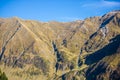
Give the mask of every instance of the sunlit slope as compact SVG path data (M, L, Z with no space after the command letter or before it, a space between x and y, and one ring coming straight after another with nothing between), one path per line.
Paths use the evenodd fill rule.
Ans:
M0 18L0 67L6 74L9 80L14 80L12 79L21 80L54 80L70 80L74 79L79 80L89 80L96 79L100 80L102 78L107 79L109 78L107 77L103 77L107 75L110 76L109 71L109 69L107 73L101 72L101 74L97 73L99 66L103 65L107 71L108 66L111 66L110 70L115 71L111 69L118 69L119 67L119 46L120 24L120 12L118 11L112 11L100 17L94 17L86 18L85 20L81 20L69 22L58 22L54 21L46 22L40 22L32 20L24 20L17 17L3 19L5 18ZM90 77L90 75L94 75L94 77ZM100 75L100 79L99 78Z

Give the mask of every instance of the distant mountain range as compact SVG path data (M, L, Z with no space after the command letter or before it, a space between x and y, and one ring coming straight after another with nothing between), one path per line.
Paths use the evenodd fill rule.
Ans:
M87 18L84 20L79 20L71 22L59 22L55 21L47 22L42 22L31 20L23 20L17 17L9 18L0 18L0 66L1 70L5 73L8 78L8 80L120 80L120 11L118 10L116 11L112 11L102 16L98 17L93 17Z

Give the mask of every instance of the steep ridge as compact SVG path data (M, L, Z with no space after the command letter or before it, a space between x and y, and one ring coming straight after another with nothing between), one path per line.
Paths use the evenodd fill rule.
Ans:
M41 22L30 20L23 20L16 17L12 18L4 19L0 18L0 52L1 50L0 57L1 58L0 65L1 69L5 72L9 80L17 79L18 80L42 80L82 80L93 80L93 79L97 80L108 79L113 80L114 77L119 79L118 74L119 76L119 71L115 71L118 69L119 70L119 49L120 21L120 11L113 11L106 14L101 17L93 17L87 18L83 21L81 20L70 22L57 22L53 21L49 22ZM99 67L101 72L98 71ZM93 77L89 76L93 74ZM114 62L117 61L116 63Z
M110 15L110 13L107 14L103 16L99 19L101 23L100 24L99 28L93 33L85 43L84 45L86 46L83 46L84 50L86 50L86 52L88 52L92 51L92 47L94 51L96 48L94 48L94 46L97 47L101 46L102 48L102 43L100 43L104 41L105 43L103 45L103 46L107 44L111 38L112 38L119 34L120 30L119 32L120 27L119 29L120 24L119 26L120 21L119 23L120 13L119 12L117 13L114 12L114 14ZM94 41L98 43L96 44L92 42L94 42ZM115 25L113 22L116 22L116 23ZM118 22L117 23L116 20L117 19ZM105 42L105 40L109 40L107 41ZM109 17L106 17L107 16ZM93 43L93 46L92 44Z
M34 65L37 69L41 69L43 71L40 71L46 74L50 70L52 70L49 72L54 72L53 68L52 67L54 65L51 65L50 64L54 62L54 56L50 54L52 54L52 46L48 46L52 44L50 42L46 42L36 35L38 34L36 34L32 31L31 31L29 27L31 26L27 25L26 27L26 25L22 23L22 21L15 18L19 23L20 25L21 23L21 28L12 39L8 44L5 52L4 59L3 59L6 65L11 66L13 66L13 64L17 59L16 67L17 66L21 68L23 68L23 72L27 67L28 69L32 67L34 68ZM40 65L44 65L42 66L47 67L49 64L50 66L50 67L48 67L47 71L44 71L43 67ZM40 61L36 62L36 61L40 59ZM0 27L2 28L3 27L4 29L4 26ZM44 36L42 33L41 36ZM10 25L6 26L6 27L10 27L8 26ZM49 45L46 43L50 43ZM20 58L17 56L21 56ZM7 29L8 31L10 30L8 29ZM17 60L18 58L20 60ZM39 70L39 72L38 75L40 72ZM15 27L17 27L16 25ZM12 32L14 32L13 30ZM47 41L49 41L48 39ZM22 57L21 55L22 53ZM48 68L52 68L50 69ZM5 22L4 23L5 25ZM39 58L36 58L37 57Z
M82 78L82 80L85 79L85 74L86 74L86 78L87 80L102 80L102 79L106 79L109 80L109 79L114 80L114 78L111 78L112 77L108 78L108 77L105 77L107 73L108 74L108 76L114 76L114 77L117 76L117 78L115 80L119 80L119 77L118 76L120 75L118 73L119 71L116 73L116 75L114 75L112 73L111 74L108 74L109 73L109 71L107 71L107 69L104 69L107 68L107 66L106 67L104 67L107 64L107 60L105 60L104 62L101 62L101 60L106 59L109 54L110 58L107 59L112 61L112 60L117 62L119 62L119 57L115 58L115 60L114 59L113 57L118 56L119 55L113 54L116 53L116 50L117 50L120 42L119 41L119 34L120 34L120 25L119 24L120 23L119 20L120 19L120 16L119 15L120 15L120 12L119 11L111 12L101 17L99 20L99 22L100 24L99 24L98 29L96 29L96 31L94 31L94 33L89 36L89 39L85 43L82 48L80 49L80 54L78 59L78 66L83 67L84 64L87 64L88 65L88 67L90 67L91 70L89 71L89 68L88 69L87 72L86 72L86 68L85 71L84 71L84 68L83 71L81 70L80 71L78 70L74 72L74 68L73 71L70 71L59 78L61 80L72 80L72 79L77 79L78 80ZM114 40L111 39L114 38L117 36L118 39L117 41L115 40L116 42L114 42ZM100 67L98 65L103 66L104 71L102 72L102 69L100 69ZM85 74L75 74L80 72L86 72ZM95 72L98 72L98 69L100 69L100 73L99 74ZM117 65L119 65L118 63L115 63L115 66L117 67ZM91 78L91 75L95 76L93 78ZM113 14L110 16L111 13L115 13L115 14ZM106 18L106 20L103 21L104 18ZM107 15L109 15L109 17L106 17ZM113 73L115 68L113 68ZM82 76L81 78L77 76ZM111 64L114 64L114 63L111 62ZM97 68L97 69L94 69L94 67ZM101 73L103 73L102 75L100 75ZM94 65L96 64L96 66L93 66ZM110 66L110 64L107 65ZM103 72L106 71L106 73ZM117 23L116 21L118 21ZM115 22L115 24L113 22ZM103 26L102 28L101 26ZM92 65L93 67L91 67ZM94 72L92 73L92 71ZM118 19L116 20L116 19ZM105 27L107 27L105 28ZM94 54L94 53L96 53ZM120 68L118 67L118 68ZM115 72L117 72L115 71ZM90 74L88 75L88 74ZM98 77L96 78L96 77ZM104 26L103 25L104 25ZM99 54L98 54L99 53ZM116 68L117 69L117 68ZM103 77L104 76L104 77ZM118 79L117 79L118 78Z
M94 61L98 62L97 63L92 65L92 66L88 68L87 73L86 71L87 80L94 80L92 79L99 80L105 79L110 80L119 80L120 78L119 70L120 66L119 67L120 63L120 53L119 55L120 51L119 53L120 43L120 35L116 36L113 40L112 38L112 42L110 43L102 49L90 55L86 58L86 63L89 64L87 63L92 64L93 62L95 63ZM90 56L92 60L88 60L90 59ZM95 55L94 56L94 57L91 56ZM99 62L98 60L99 58ZM105 54L102 54L103 53ZM89 62L90 61L92 62Z

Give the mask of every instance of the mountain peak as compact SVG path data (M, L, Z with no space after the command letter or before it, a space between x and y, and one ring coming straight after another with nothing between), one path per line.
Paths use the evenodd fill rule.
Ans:
M109 12L102 16L103 17L107 17L112 16L118 13L120 13L120 10L115 10L110 12Z

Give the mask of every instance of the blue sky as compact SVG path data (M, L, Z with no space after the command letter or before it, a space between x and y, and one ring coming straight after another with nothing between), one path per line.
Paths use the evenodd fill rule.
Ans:
M7 18L16 16L25 19L29 19L43 21L49 21L53 20L65 22L67 21L82 20L88 17L95 16L101 16L108 12L112 11L113 10L120 10L120 0L0 0L0 17L3 18Z

